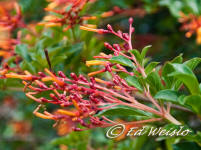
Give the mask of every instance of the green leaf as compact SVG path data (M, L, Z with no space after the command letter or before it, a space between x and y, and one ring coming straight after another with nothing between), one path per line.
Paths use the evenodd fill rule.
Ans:
M174 68L172 67L170 62L167 63L166 62L162 69L162 77L165 82L166 89L167 88L172 88L172 87L174 83L173 80L174 82L174 77L170 76L168 76L170 73L174 71Z
M172 60L170 61L173 63L182 63L183 61L183 56L182 58L183 54L180 54L180 55L176 57Z
M162 90L163 86L161 82L161 80L159 74L155 71L156 72L152 72L147 76L146 80L150 86L150 88L152 92L152 94L154 94L158 91Z
M135 76L129 76L125 78L125 79L129 85L131 85L135 87L141 91L143 90L143 88L139 81L138 82L138 78Z
M161 99L167 101L178 103L178 98L182 95L180 93L174 90L166 89L167 90L162 90L157 93L154 97L156 99Z
M60 56L56 55L58 56L53 57L51 60L52 67L53 66L55 66L60 63L64 61L64 60L68 57L64 55Z
M152 72L152 70L160 63L158 62L152 62L148 64L145 69L145 72L147 75Z
M201 58L196 57L196 58L191 59L183 63L186 65L192 70L194 70L201 62Z
M188 96L184 98L184 103L191 106L193 110L197 113L201 115L201 95L190 95L192 96Z
M189 67L187 65L183 64L178 64L174 63L176 64L171 64L172 66L175 70L175 71L168 75L171 76L172 76L176 78L185 84L186 86L192 94L200 93L199 86L199 84L196 77Z
M28 52L28 48L26 44L20 44L16 46L15 51L18 55L19 55L25 60L28 62L32 61L31 60L31 58Z
M151 116L151 114L143 111L141 110L140 110L133 108L122 106L117 106L115 107L114 107L110 109L104 110L97 114L99 115L96 116L103 116L101 115L109 116L113 116L117 115L122 116L134 116L132 115L136 116L134 115L141 116Z
M146 55L148 50L149 50L149 48L153 46L149 45L147 46L145 46L142 50L141 55L141 59L144 59Z
M130 52L133 54L134 54L135 57L139 64L142 65L142 59L141 55L138 50L134 49L129 51Z
M119 64L133 68L135 68L135 66L134 66L132 61L129 59L123 56L115 56L113 57L109 60L110 62Z
M184 141L186 142L181 142L173 145L173 150L190 150L188 149L195 150L200 150L200 145L199 147L196 143L188 141Z

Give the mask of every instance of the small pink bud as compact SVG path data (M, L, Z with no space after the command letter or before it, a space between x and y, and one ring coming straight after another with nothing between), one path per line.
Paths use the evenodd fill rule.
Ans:
M112 32L113 30L112 26L109 24L108 23L107 28L108 30Z
M74 131L82 131L82 129L74 127L71 129Z
M58 71L58 75L63 78L66 78L66 76L62 71Z
M113 46L117 51L121 51L121 46L120 48L119 44L113 44Z
M112 72L111 66L110 65L106 65L105 68L106 71L111 72Z
M121 38L122 36L122 31L120 30L118 30L117 33Z
M78 79L79 77L79 81L80 80L85 82L86 84L88 82L86 78L82 75L79 75Z
M42 72L38 72L38 75L42 77L46 77L46 75Z
M114 56L119 56L119 52L115 51L114 54Z
M105 42L104 45L105 47L111 50L113 50L113 48L109 43Z
M123 37L124 39L129 40L129 36L128 33L123 33Z
M132 34L135 30L135 28L133 26L131 29Z
M54 87L58 89L61 87L55 82L53 82Z
M75 73L71 73L70 75L76 82L78 79Z
M131 16L129 19L129 23L132 24L133 22L133 18Z

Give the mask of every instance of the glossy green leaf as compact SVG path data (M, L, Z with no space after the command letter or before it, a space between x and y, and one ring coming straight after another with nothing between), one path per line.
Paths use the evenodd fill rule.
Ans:
M178 103L178 98L182 95L180 93L174 90L166 89L167 90L162 90L157 93L154 97L156 99L161 99L167 101Z
M137 49L134 49L129 51L130 52L133 54L134 54L135 57L138 62L138 63L142 65L142 58L140 53Z
M192 94L200 93L199 86L199 84L196 77L189 67L187 65L183 64L178 64L174 63L176 64L171 64L172 66L175 70L175 71L168 75L176 78L179 80L184 83L189 90Z
M174 83L173 80L174 82L174 77L170 76L167 76L174 71L174 68L172 67L170 62L169 62L165 64L162 69L162 77L165 82L166 89L167 88L172 88L172 87Z
M156 72L152 72L147 76L146 80L150 86L150 88L153 93L151 94L155 94L158 90L159 91L163 89L163 84L162 86L161 80L159 74L155 71Z
M148 74L152 72L155 67L160 63L158 62L152 62L148 64L145 68L145 73Z
M201 115L201 95L193 95L185 97L184 102L185 104L190 105L195 112Z
M97 116L103 116L101 115L110 116L116 116L114 115L123 116L134 116L132 115L136 116L134 115L141 116L151 116L151 114L147 112L145 112L141 110L129 107L121 106L115 106L117 107L112 107L114 108L104 110L98 113Z
M149 45L147 46L145 46L142 50L141 55L141 59L144 59L146 55L148 50L149 50L149 48L153 46Z
M141 91L143 90L143 88L138 79L136 76L129 76L125 78L125 79L129 85L131 85L135 87Z
M191 59L185 62L184 64L188 66L190 69L194 70L201 62L201 58L196 57L196 58Z
M123 56L116 56L112 57L109 61L113 63L122 64L120 65L127 66L133 68L135 68L135 66L134 66L132 61L129 59Z
M173 63L182 63L183 61L183 56L182 58L183 54L180 54L180 55L176 57L172 60L170 61Z

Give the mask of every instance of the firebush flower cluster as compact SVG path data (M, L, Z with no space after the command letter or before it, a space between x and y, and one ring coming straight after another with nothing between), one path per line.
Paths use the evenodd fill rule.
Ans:
M180 15L182 17L178 20L183 24L181 28L181 29L187 31L186 36L188 38L189 38L193 35L192 34L196 33L196 40L197 44L199 44L200 46L201 42L201 16L197 16L192 14L189 14L188 16L181 12Z
M97 16L83 15L79 14L88 3L92 3L96 0L47 0L50 2L48 6L44 9L48 12L50 12L50 15L45 16L43 22L40 22L39 25L45 25L46 27L61 26L65 28L62 30L66 31L71 28L78 24L84 24L91 27L96 27L96 25L88 24L86 24L86 21L89 20L93 20L97 19ZM114 7L114 9L110 11L102 13L100 16L101 17L106 18L104 17L109 17L117 13L122 13L120 12L124 11L117 7ZM51 12L58 14L56 15L52 14Z
M14 32L17 28L21 28L26 26L25 25L23 21L21 12L20 7L18 4L13 2L12 5L12 6L15 10L16 14L14 15L15 16L11 15L11 11L8 10L2 6L0 6L0 30L2 33L0 37L0 56L4 57L2 58L7 58L13 55L14 53L14 49L17 44L19 44L20 41L19 38L20 35L17 35L17 38L13 38L12 36L13 30Z
M69 132L74 131L78 131L98 127L108 127L119 123L118 121L110 119L103 115L99 115L100 112L108 110L117 106L124 106L148 112L154 114L152 118L144 120L127 122L127 120L122 121L125 124L130 124L137 125L166 119L175 124L179 125L180 123L170 115L170 105L167 105L166 109L164 105L158 103L152 96L148 84L144 85L143 91L139 91L136 87L129 85L124 78L123 78L118 74L122 72L134 77L134 73L129 71L124 65L114 61L110 61L111 58L119 56L130 60L131 65L135 66L139 76L146 77L145 69L138 61L132 51L132 33L134 32L133 19L129 18L129 33L124 33L121 31L114 31L111 25L107 25L107 29L97 29L81 26L81 29L92 31L103 34L108 33L115 35L124 41L124 45L104 43L105 47L114 53L107 55L103 53L94 57L96 60L87 61L85 65L90 66L99 65L101 69L88 74L89 78L82 75L78 76L72 72L68 78L62 71L55 73L46 68L43 73L39 71L37 75L33 75L27 71L23 73L15 73L6 68L0 72L1 78L15 78L23 80L25 95L40 104L34 112L35 115L44 119L50 119L54 120L58 123L61 122L65 122L69 128ZM148 98L153 105L153 107L144 104L135 99L135 93L140 92ZM53 112L46 111L43 106L44 103L50 103L61 107ZM111 78L107 80L104 80L95 76L106 72L110 74Z

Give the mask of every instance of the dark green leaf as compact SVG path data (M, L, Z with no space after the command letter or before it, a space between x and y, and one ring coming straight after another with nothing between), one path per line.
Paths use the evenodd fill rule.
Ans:
M129 85L131 85L135 87L141 91L143 90L143 88L139 81L138 82L138 78L135 76L129 76L125 78L125 79Z
M185 62L184 64L188 66L191 70L194 70L198 64L199 65L201 62L201 58L196 57L196 58L191 59Z
M149 50L149 48L153 46L149 45L147 46L145 46L142 50L141 55L141 59L144 59L146 55L148 50Z
M184 64L178 64L174 63L176 64L171 64L175 70L175 71L168 75L171 76L172 76L183 82L192 94L200 93L199 86L199 84L196 77L189 67Z
M154 97L156 99L161 99L166 101L170 101L173 102L178 103L178 99L180 95L181 96L182 95L178 92L173 90L167 89L166 90L162 90L157 93Z
M152 73L152 70L160 63L158 62L152 62L148 64L145 68L145 73L148 75L151 71Z
M162 90L163 86L161 82L161 80L159 74L155 71L156 72L152 72L147 76L146 81L149 83L151 91L154 92L151 94L154 94L158 91Z
M109 61L113 63L122 64L120 65L127 66L133 68L135 68L135 66L134 66L132 61L129 59L123 56L116 56L112 57Z
M96 116L103 116L101 115L112 116L116 115L123 116L134 116L132 115L136 116L134 115L141 116L151 116L151 114L137 109L129 107L121 106L117 106L115 107L110 109L104 110L97 114L99 115Z
M185 104L190 105L195 112L201 115L201 95L193 95L185 97L184 102Z
M182 63L183 61L183 56L182 58L183 54L180 54L180 55L176 57L172 60L170 61L173 63Z
M139 64L142 65L142 59L141 55L138 50L134 49L129 51L133 54L134 54L135 57Z
M16 46L15 51L18 55L19 55L25 60L28 62L32 61L31 60L31 58L29 54L27 45L25 44L20 44Z

